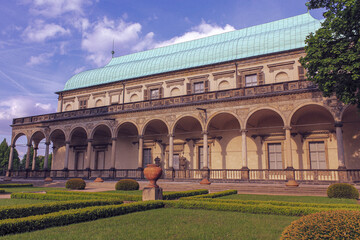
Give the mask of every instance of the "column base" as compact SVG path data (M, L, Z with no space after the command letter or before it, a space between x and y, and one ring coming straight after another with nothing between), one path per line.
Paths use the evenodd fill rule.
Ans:
M299 183L294 180L290 180L285 183L286 187L298 187L299 185Z
M146 186L143 190L142 197L142 201L159 200L163 200L163 191L161 187L157 188L151 187L153 188L147 187Z
M346 167L344 166L340 166L339 165L338 170L346 170Z

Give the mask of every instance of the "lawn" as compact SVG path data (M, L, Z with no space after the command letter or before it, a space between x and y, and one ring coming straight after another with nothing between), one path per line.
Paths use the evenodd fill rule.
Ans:
M33 204L42 203L53 202L50 200L45 200L27 199L0 199L0 206L5 206L18 205Z
M357 204L357 200L353 199L341 199L324 197L314 196L298 196L276 195L267 195L245 194L238 194L236 195L231 195L220 197L220 199L228 199L249 200L274 201L281 201L296 202L313 203L334 204Z
M33 232L6 236L1 239L25 239L29 240L54 239L64 239L64 233L72 239L173 239L264 239L268 240L273 239L279 239L280 235L284 228L298 217L293 217L257 214L245 214L241 213L199 210L177 209L165 208L134 213L115 217L61 227L57 227Z
M7 193L20 192L40 192L50 190L66 190L65 188L49 187L15 187L13 188L3 188Z

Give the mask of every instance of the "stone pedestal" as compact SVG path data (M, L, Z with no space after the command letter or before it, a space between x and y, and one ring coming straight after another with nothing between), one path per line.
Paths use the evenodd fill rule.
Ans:
M44 181L47 182L52 182L54 180L50 177L47 177L47 179L46 177Z
M96 182L104 182L104 180L102 178L98 177L93 181Z
M153 187L145 187L143 190L142 196L142 200L144 201L155 200L162 200L163 198L162 188L158 187L159 188Z

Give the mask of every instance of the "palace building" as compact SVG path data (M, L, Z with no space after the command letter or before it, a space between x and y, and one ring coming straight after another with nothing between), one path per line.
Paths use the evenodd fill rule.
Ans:
M45 139L46 145L45 160L49 154L49 147L54 146L51 170L45 161L44 169L29 169L31 159L27 153L26 170L12 170L12 150L10 155L8 177L47 177L58 178L71 177L94 178L143 178L142 169L149 163L159 164L164 170L163 178L177 180L198 180L208 178L212 181L276 181L295 180L300 182L339 181L353 182L360 180L360 116L356 107L342 104L335 97L324 98L315 84L306 80L305 69L299 64L299 58L304 56L305 37L320 28L321 22L307 13L302 15L204 38L114 58L104 67L78 73L68 80L63 90L58 92L58 109L56 113L13 119L11 149L15 149L17 138L26 135L29 154L32 145L36 152L39 142Z

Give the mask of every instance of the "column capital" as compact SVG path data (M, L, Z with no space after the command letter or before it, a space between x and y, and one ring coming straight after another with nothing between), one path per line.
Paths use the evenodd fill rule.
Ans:
M50 145L52 143L48 142L45 142L45 145Z
M33 145L31 144L27 144L27 148L28 146L29 148Z
M34 150L38 150L38 147L34 147Z
M86 142L89 143L93 142L93 139L87 139Z
M172 133L167 135L169 136L167 137L174 137L174 134Z
M138 135L139 140L140 139L143 139L144 137L144 135Z
M14 144L9 145L13 148L15 148L17 146Z
M249 131L246 129L241 129L240 132L243 133L247 133Z
M210 133L207 131L203 131L202 134L204 135L208 135Z
M338 121L334 123L334 127L343 127L343 123L340 121Z
M292 129L291 126L289 126L287 125L282 128L285 130L291 130Z
M111 138L112 141L117 141L117 137L113 137L115 138Z
M69 144L69 146L71 142L70 141L66 141L65 144Z

